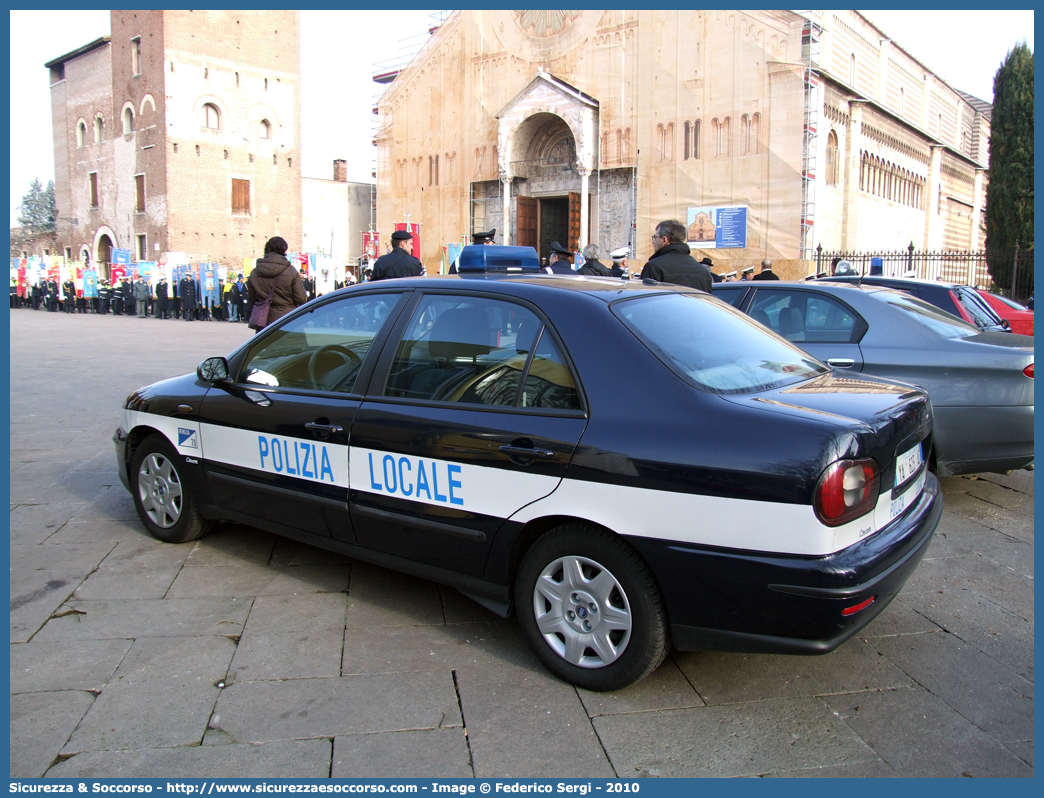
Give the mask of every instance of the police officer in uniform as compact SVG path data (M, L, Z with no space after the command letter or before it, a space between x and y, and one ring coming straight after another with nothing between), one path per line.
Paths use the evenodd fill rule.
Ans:
M34 310L39 310L44 295L44 291L39 281L31 286L31 296L32 306Z
M107 280L101 279L98 286L98 312L102 314L108 314L111 295L111 290Z
M62 285L64 297L63 309L66 314L70 314L74 312L75 308L76 293L75 284L72 279L68 279Z
M491 230L483 232L475 232L472 237L473 238L472 245L494 245L494 240L496 232L496 228L492 228Z
M59 298L59 290L57 280L48 280L46 284L46 297L47 309L51 312L58 312Z
M611 252L610 257L613 263L611 270L611 276L624 279L628 279L629 275L627 268L627 258L630 250L626 247L621 247Z
M550 273L565 274L576 274L571 265L572 253L557 241L552 241L551 246L551 254L549 259L549 263L545 270Z
M156 307L155 318L162 319L170 318L169 285L165 276L162 276L158 282L155 289L156 297Z
M412 235L406 230L396 230L391 236L393 248L391 252L377 259L372 272L371 281L396 278L420 276L424 274L424 268L420 261L412 255Z
M179 284L179 293L181 300L182 319L191 321L194 317L197 302L196 295L196 283L190 274L182 278Z

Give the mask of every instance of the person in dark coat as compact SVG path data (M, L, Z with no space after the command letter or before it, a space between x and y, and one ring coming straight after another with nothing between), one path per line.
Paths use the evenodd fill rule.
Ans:
M76 291L73 279L68 279L62 284L64 300L63 305L63 309L66 314L74 313L75 307Z
M41 305L43 294L43 290L40 284L38 283L32 285L31 290L31 294L32 306L34 310L39 310Z
M169 318L170 305L169 298L169 285L165 276L160 278L155 288L156 296L156 307L155 318L162 319Z
M779 278L772 270L772 262L770 259L766 259L761 262L761 271L751 279L755 280L779 280Z
M551 250L548 265L545 270L551 273L564 274L575 274L571 264L572 254L568 249L564 247L557 241L552 241L551 246Z
M667 220L659 223L652 237L652 241L655 251L641 273L641 279L649 279L696 288L709 293L711 289L712 279L710 270L705 264L699 263L690 255L690 250L685 241L686 229L678 220Z
M396 278L420 276L424 274L424 268L420 261L412 255L412 235L406 230L396 230L391 236L393 248L391 252L377 259L374 265L371 277L371 281Z
M708 257L704 257L699 261L710 270L712 282L716 283L724 281L723 280L722 276L713 271L713 263L712 259Z
M135 301L134 297L133 286L130 280L125 278L121 282L121 292L123 300L123 311L125 315L134 315L136 311Z
M46 302L47 310L51 312L58 312L59 298L58 282L54 280L48 280L46 283Z
M611 276L624 279L628 279L629 276L627 268L627 259L629 255L629 249L626 247L620 247L609 254L613 264L611 271Z
M583 249L584 264L575 272L580 275L597 276L612 276L611 270L599 261L600 251L596 244L590 244Z
M111 291L108 281L100 278L98 288L98 312L101 314L108 314L110 305Z
M182 318L186 320L193 320L197 303L196 292L196 283L191 274L186 274L179 283L179 293L181 300L181 310Z
M308 301L301 275L285 256L289 245L282 237L276 236L266 242L264 256L258 260L247 281L248 300L251 306L272 296L266 324L270 324Z
M248 293L244 276L241 272L234 287L235 294L233 298L236 303L238 320L240 322L246 323L249 319L249 308L247 307Z

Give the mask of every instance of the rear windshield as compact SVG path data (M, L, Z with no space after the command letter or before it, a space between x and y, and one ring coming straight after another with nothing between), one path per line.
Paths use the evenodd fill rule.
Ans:
M985 327L1000 325L1002 320L993 309L989 307L985 300L973 289L962 286L957 286L952 289L960 299L966 310L980 328Z
M656 356L683 379L700 389L717 394L735 394L762 391L798 383L829 371L827 367L734 309L705 296L685 294L662 294L618 301L612 305L612 310Z
M953 315L917 298L902 292L883 290L868 294L879 301L893 306L917 322L943 337L952 339L965 338L977 335L981 332L979 328Z

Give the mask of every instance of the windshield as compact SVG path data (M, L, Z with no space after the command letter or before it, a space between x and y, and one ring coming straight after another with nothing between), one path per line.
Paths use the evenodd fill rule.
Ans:
M683 379L700 389L719 394L731 394L757 392L794 384L829 371L827 367L722 302L706 297L688 294L662 294L618 301L612 305L612 310L653 353Z
M1016 310L1023 311L1029 311L1028 307L1016 301L998 294L991 294L995 299L1008 306Z
M978 327L998 326L1003 323L997 314L975 290L964 286L955 286L952 290L957 296Z
M873 298L897 308L907 316L941 336L952 339L965 338L977 335L981 332L977 327L959 318L913 296L898 291L882 290L869 293Z

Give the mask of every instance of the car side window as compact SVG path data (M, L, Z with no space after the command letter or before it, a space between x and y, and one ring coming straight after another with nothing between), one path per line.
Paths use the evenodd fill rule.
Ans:
M401 292L347 297L319 305L309 312L296 316L265 336L248 355L240 373L240 382L263 386L350 393L353 389L362 364L374 339L401 297Z
M813 292L777 290L758 290L748 312L752 317L790 341L797 343L850 343L860 323L852 311L830 296Z
M712 292L713 296L726 302L734 307L739 308L747 289L744 285L743 287L738 286L737 287L721 288L714 288Z
M572 374L543 323L531 310L514 303L482 297L427 295L420 301L397 348L385 390L385 396L417 400L511 407L517 406L562 409L580 409L579 395Z

